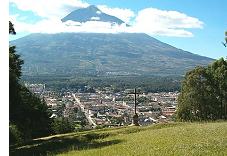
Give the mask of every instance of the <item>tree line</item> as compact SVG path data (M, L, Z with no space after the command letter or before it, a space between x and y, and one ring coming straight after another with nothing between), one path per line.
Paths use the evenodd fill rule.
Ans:
M86 91L85 85L86 86L88 86L92 88L100 88L111 87L114 92L124 91L125 89L136 88L140 88L144 92L160 92L179 91L180 89L180 83L183 77L181 76L154 76L150 75L152 76L116 76L110 77L92 76L94 77L86 76L75 76L74 78L70 77L66 78L67 77L62 77L54 76L50 78L38 76L23 76L23 80L27 82L36 83L45 83L47 87L52 89L53 90L58 90L58 91L63 89L75 90Z

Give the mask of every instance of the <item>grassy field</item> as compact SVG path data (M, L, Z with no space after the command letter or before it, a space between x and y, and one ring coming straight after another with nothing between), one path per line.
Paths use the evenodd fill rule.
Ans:
M113 156L145 156L154 155L163 156L176 155L183 156L181 155L189 156L194 155L198 156L201 155L208 156L206 155L221 156L227 155L227 122L217 122L215 123L177 123L161 124L144 127L124 127L107 129L93 130L85 132L72 133L47 137L34 140L26 145L14 146L10 147L10 155L51 155L68 156L73 155L80 156L104 156L108 155Z

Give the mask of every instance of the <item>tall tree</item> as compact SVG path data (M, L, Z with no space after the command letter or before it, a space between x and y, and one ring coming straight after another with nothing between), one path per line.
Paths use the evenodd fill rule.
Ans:
M208 71L209 71L211 76L212 76L213 87L216 98L216 101L219 105L219 114L220 114L219 118L224 119L226 119L227 118L226 114L227 108L226 109L227 105L227 61L222 58L216 61L208 67Z
M193 70L187 73L182 83L181 92L178 99L178 107L177 114L179 119L184 120L207 120L226 119L227 117L226 112L227 114L227 62L222 58L212 64L207 67L197 67Z
M20 57L20 55L16 54L16 47L14 46L10 46L9 49L9 110L9 118L10 124L14 129L18 128L18 131L20 131L21 136L24 140L46 135L50 132L50 124L49 113L48 113L46 104L44 103L24 86L21 84L20 79L22 72L21 72L23 61ZM16 34L12 23L10 21L9 24L9 34ZM10 137L14 136L12 135L14 134L10 133ZM9 139L12 140L14 139Z
M9 117L10 121L15 120L16 117L15 113L19 113L17 109L19 105L20 99L20 94L19 96L20 89L19 78L20 80L22 64L24 63L23 60L20 59L20 55L16 54L16 47L14 46L10 46L9 49L9 112ZM14 29L13 25L9 20L9 34L11 34L15 35L16 33Z

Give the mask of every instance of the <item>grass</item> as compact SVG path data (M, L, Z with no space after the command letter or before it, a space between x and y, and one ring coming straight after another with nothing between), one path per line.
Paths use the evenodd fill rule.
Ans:
M143 156L156 155L160 156L171 155L177 156L205 155L221 156L227 155L227 122L218 122L214 123L177 123L161 124L144 127L125 127L106 129L93 130L85 132L72 133L48 137L37 139L25 145L10 147L10 155L51 155L68 156L72 155L91 156L100 156L104 155L117 156Z

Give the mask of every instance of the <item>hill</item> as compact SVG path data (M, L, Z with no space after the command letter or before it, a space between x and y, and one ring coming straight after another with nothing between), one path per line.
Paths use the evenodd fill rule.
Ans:
M209 155L222 156L227 154L227 122L220 122L216 123L177 123L161 124L144 127L125 127L93 130L85 132L81 132L65 134L36 139L29 143L24 145L10 147L10 155L59 155L63 156L68 155L94 156L109 155L113 156L118 155L130 156L135 155L141 156L142 155L158 155L162 156L177 155L202 155L206 156Z
M182 75L187 71L199 65L203 66L209 64L213 59L201 56L173 47L145 34L129 33L110 34L94 33L60 33L56 34L32 34L16 40L9 43L17 46L17 50L25 62L23 69L24 75L37 76L37 75L52 76L58 75L65 76L88 75L100 75L104 76L123 75Z

